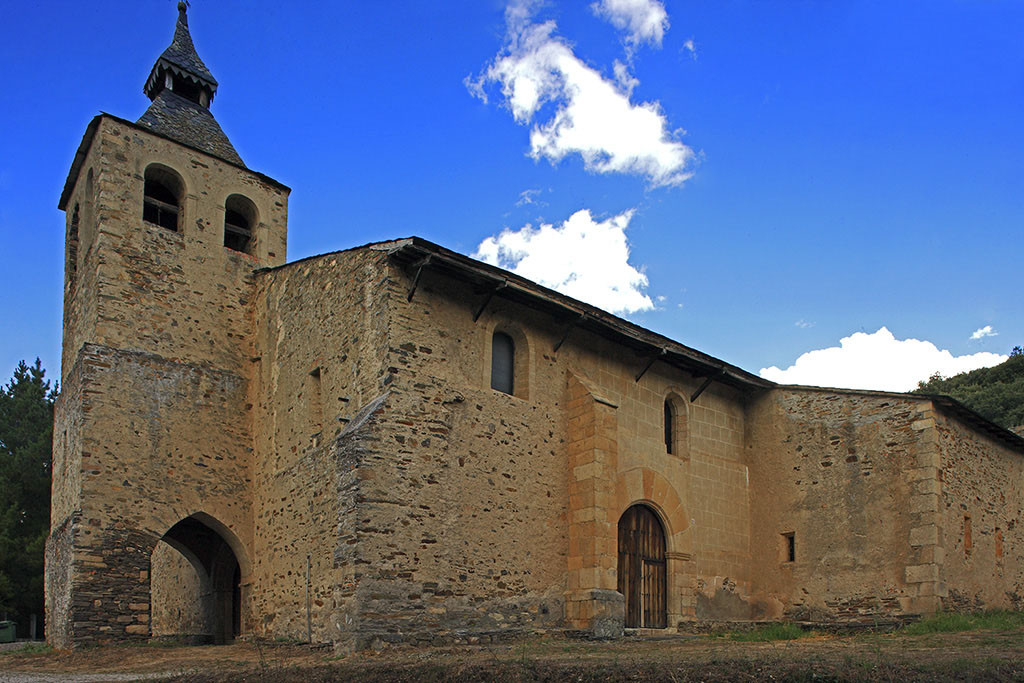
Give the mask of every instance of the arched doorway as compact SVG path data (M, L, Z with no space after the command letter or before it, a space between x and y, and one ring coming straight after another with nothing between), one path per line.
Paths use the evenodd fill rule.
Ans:
M165 533L153 554L151 581L151 597L167 604L152 604L154 636L182 636L195 641L212 642L216 644L229 643L242 632L241 568L235 552L216 527L224 527L213 518L201 513L181 520ZM169 557L166 545L180 553L180 557ZM173 619L174 613L184 613L177 624ZM166 621L157 625L155 618L159 615ZM157 580L161 582L158 590L154 585Z
M618 526L618 589L625 597L625 627L630 628L665 628L667 624L666 571L665 536L662 524L653 511L646 505L638 504L627 509L620 519Z

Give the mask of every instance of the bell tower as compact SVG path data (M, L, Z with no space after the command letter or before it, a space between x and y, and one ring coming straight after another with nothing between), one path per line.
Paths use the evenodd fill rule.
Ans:
M179 2L173 40L154 63L143 88L152 103L136 122L101 113L90 122L74 159L58 206L66 215L62 388L55 415L51 525L46 554L47 638L55 647L150 637L151 557L159 542L171 544L194 565L204 586L219 586L218 603L205 608L209 635L222 640L246 631L250 610L247 593L252 526L250 381L253 375L252 304L256 291L253 271L285 263L288 187L247 167L209 110L219 85L192 45L185 2Z

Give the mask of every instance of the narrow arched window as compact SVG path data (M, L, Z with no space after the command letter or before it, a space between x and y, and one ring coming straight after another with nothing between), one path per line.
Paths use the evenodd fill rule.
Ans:
M492 339L492 353L491 386L494 389L510 395L514 394L514 382L515 348L511 336L502 332L495 332Z
M77 202L74 206L69 228L67 240L68 247L67 264L67 270L69 283L73 286L75 282L77 267L79 240L79 230L80 212L79 205Z
M144 185L143 219L147 222L175 232L179 230L179 211L183 189L183 183L171 170L155 165L146 168Z
M664 403L664 439L667 453L671 455L674 451L674 436L675 410L670 400L666 399Z
M252 242L252 232L257 220L257 213L254 204L242 195L233 194L228 197L225 204L224 246L232 250L249 253Z

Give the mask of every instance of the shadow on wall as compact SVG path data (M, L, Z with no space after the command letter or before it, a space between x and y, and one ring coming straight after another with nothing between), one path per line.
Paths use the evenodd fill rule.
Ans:
M196 515L181 520L165 534L154 550L151 560L151 633L153 637L195 643L230 643L242 632L241 605L241 568L232 548L218 532L202 521L202 516Z

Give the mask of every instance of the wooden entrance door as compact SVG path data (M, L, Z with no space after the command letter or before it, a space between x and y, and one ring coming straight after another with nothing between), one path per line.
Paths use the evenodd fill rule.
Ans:
M633 505L623 514L618 525L618 589L625 597L625 627L630 628L665 628L667 624L665 537L660 521L650 508L644 505Z

